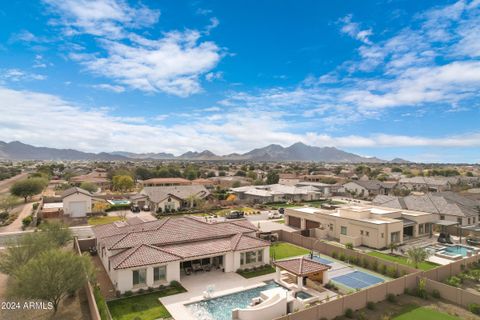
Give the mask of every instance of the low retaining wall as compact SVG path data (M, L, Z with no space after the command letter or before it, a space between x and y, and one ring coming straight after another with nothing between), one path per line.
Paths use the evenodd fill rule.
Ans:
M467 308L469 304L474 303L480 304L480 294L477 294L439 282L426 278L426 287L427 291L432 292L430 291L436 290L440 293L441 297L456 304L460 305Z
M91 320L101 320L101 318L95 298L94 294L93 289L90 283L89 284L88 280L85 286L85 290L87 297L90 313ZM82 254L78 239L77 237L74 237L74 248L76 252L80 255Z

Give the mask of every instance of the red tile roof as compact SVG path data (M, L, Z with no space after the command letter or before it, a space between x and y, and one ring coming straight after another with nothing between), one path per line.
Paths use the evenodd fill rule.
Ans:
M274 265L291 273L298 276L306 276L310 274L326 271L332 267L306 258L301 257L301 258L290 259L288 260L283 260L274 262Z
M130 268L154 264L157 264L181 260L179 256L173 254L165 251L160 248L153 246L143 244L122 252L111 257L110 258L113 269L121 269Z

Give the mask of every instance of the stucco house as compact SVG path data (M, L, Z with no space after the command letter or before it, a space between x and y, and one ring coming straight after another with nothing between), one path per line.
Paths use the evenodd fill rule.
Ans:
M152 211L165 212L171 212L186 208L193 207L195 206L195 200L202 200L207 198L210 196L210 192L202 185L179 185L175 186L166 186L144 187L139 194L133 195L130 199L132 203L141 207L148 205Z
M311 229L314 236L321 239L328 238L337 239L341 244L351 243L355 246L366 246L377 249L387 248L390 243L402 243L404 239L430 235L434 224L437 220L436 216L430 213L362 205L351 206L339 208L334 211L308 207L290 208L286 208L285 213L285 224L302 230Z
M88 213L92 211L92 194L86 190L76 187L72 187L72 188L65 190L62 195L63 211L64 215L70 216L72 218L77 218L86 217Z
M181 281L185 277L195 277L198 272L234 272L239 269L249 268L265 264L270 262L269 250L270 242L255 237L257 228L246 220L241 220L222 222L208 222L198 217L188 217L172 218L168 217L160 220L145 222L138 218L133 218L126 221L96 226L92 229L96 238L96 246L103 265L114 286L119 292L134 291L164 284L174 281Z
M362 197L366 197L378 195L384 195L388 194L393 188L395 184L389 184L376 180L358 180L356 181L351 181L343 185L345 191L350 192L358 196Z
M295 202L317 200L323 198L323 193L318 188L309 185L305 186L297 186L277 184L273 184L269 185L254 185L235 188L230 189L232 193L234 193L237 199L252 203L258 203L281 202L293 201Z

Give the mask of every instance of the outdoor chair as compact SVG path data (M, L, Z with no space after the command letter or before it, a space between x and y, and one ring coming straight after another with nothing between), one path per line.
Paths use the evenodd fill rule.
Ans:
M193 270L194 272L201 271L203 271L203 269L200 263L194 263L192 264Z
M190 267L186 267L185 266L184 271L186 275L190 275L192 272L192 268Z
M212 265L210 264L205 265L203 267L204 271L209 272L211 271L212 267Z

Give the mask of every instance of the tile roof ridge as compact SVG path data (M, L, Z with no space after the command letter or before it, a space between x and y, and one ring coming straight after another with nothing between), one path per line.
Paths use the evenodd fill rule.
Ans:
M235 235L232 238L232 239L234 243L232 245L232 250L234 251L236 250L241 239L243 235L244 234L239 233Z
M141 244L140 247L143 246L145 246L156 250L165 253L175 256L179 258L183 258L182 257L176 254L164 249L160 247L148 244Z
M116 256L126 252L126 251L130 250L132 251L118 263L114 266L114 270L116 268L126 260L132 256L142 245L138 245L136 246L121 252L115 255L110 257L109 259L110 259Z

